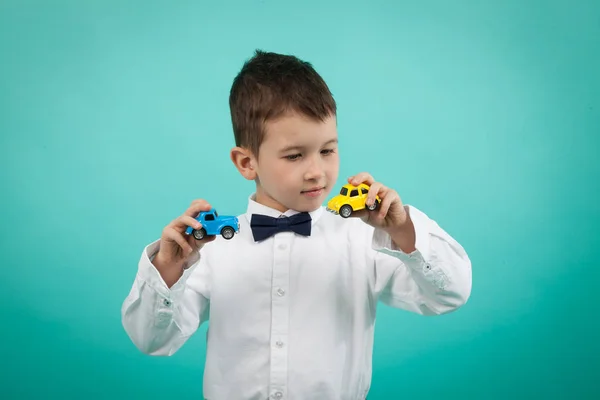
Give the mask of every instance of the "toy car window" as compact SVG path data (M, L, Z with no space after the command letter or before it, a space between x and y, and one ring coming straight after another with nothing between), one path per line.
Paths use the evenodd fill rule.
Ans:
M351 191L350 197L353 197L358 196L358 189L355 189Z
M205 220L208 221L213 221L215 219L214 215L210 214L209 214L205 216Z
M364 194L368 194L368 189L365 188L361 188L362 193Z
M348 193L348 189L346 188L342 188L340 192L341 195L346 196Z

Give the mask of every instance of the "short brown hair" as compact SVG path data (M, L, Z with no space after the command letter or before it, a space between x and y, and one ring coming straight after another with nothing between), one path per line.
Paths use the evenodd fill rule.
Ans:
M236 146L248 148L257 156L260 145L263 140L265 132L264 126L267 121L274 119L288 112L297 112L312 119L324 121L327 117L337 115L336 103L327 85L321 76L316 72L311 63L301 60L294 56L256 50L254 56L245 62L241 70L235 78L230 91L229 103Z

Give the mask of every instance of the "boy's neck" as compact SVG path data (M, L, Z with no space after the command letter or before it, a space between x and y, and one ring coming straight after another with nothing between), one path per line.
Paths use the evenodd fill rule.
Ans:
M256 193L255 191L254 201L257 203L275 210L279 212L284 213L289 210L289 208L278 202L267 195L257 188Z

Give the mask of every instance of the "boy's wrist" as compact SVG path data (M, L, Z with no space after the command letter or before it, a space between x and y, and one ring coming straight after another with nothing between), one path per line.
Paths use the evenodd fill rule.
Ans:
M416 239L416 234L413 222L412 221L408 212L407 211L407 216L405 221L401 224L393 227L388 227L384 229L388 234L391 238L393 244L402 251L407 254L409 254L415 251Z
M160 274L163 280L169 288L173 286L179 279L183 275L184 269L183 267L184 263L169 263L162 259L160 252L158 252L153 259L152 263L157 270Z

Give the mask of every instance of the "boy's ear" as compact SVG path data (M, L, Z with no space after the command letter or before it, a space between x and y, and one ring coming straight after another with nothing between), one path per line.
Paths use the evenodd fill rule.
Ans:
M250 150L240 147L235 147L230 151L230 156L232 161L242 176L248 180L255 180L257 177L257 175L255 167L256 163L256 159Z

